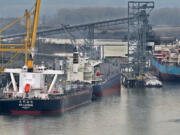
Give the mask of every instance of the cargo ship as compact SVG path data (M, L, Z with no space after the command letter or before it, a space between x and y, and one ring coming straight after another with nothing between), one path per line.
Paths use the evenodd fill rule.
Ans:
M120 95L121 88L120 79L120 75L117 75L105 81L100 81L94 85L93 86L93 98L95 98L105 96L116 95Z
M153 71L163 80L179 80L180 78L180 49L179 45L175 44L176 45L165 45L167 46L160 45L156 47L152 54L151 60L152 66Z
M90 68L89 66L84 68L84 70L79 71L82 67L78 65L83 65L83 63L87 63L88 61L83 62L83 58L79 64L78 52L75 51L69 61L74 62L68 65L72 65L72 68L68 68L65 70L63 70L64 65L66 65L61 59L59 65L59 70L48 69L43 65L39 66L37 65L25 66L21 69L22 68L16 69L5 69L4 72L6 73L10 73L11 81L7 86L3 88L3 95L0 99L0 113L17 114L44 114L61 113L78 107L85 104L90 103L92 98L91 76L91 70L85 68ZM15 78L14 74L19 74L18 79ZM88 72L89 77L86 76ZM82 76L77 78L76 76ZM20 81L18 82L16 80Z
M36 35L41 0L36 0L35 9L31 14L30 10L26 10L24 16L21 17L5 27L3 30L5 30L21 20L22 18L26 17L26 27L27 31L25 40L23 43L25 44L3 44L0 42L2 46L0 50L2 52L23 52L25 57L25 65L21 68L10 68L4 67L10 63L3 64L3 67L1 67L1 72L4 72L10 74L11 81L3 88L3 94L0 99L0 113L3 114L5 113L10 114L42 114L61 113L91 102L92 96L92 88L91 83L92 79L93 69L88 59L80 58L75 46L73 53L73 57L67 58L69 59L60 60L56 64L59 69L46 68L43 63L39 66L34 64L34 57L36 53L35 49ZM30 15L35 15L32 28L30 19L34 17ZM16 55L9 60L14 61L17 54L14 54Z
M115 95L120 95L121 91L121 84L120 80L121 76L120 71L120 64L117 59L119 58L111 57L106 57L104 61L103 62L96 65L94 69L95 73L95 78L93 82L93 99L99 98L99 97Z

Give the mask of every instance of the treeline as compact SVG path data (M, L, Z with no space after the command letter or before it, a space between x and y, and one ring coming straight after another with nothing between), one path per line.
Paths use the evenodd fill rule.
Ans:
M101 7L91 8L89 7L85 7L83 8L73 9L69 9L63 8L58 10L57 13L51 16L40 16L39 27L39 28L44 29L42 28L47 28L59 26L62 24L67 25L72 24L70 25L76 24L80 24L97 21L125 17L127 16L127 8L121 8ZM180 8L162 8L160 9L154 9L150 15L150 23L154 25L164 25L175 26L180 25ZM13 27L4 33L16 33L24 32L25 30L25 20L24 20ZM5 26L17 18L0 18L0 29L1 29Z
M162 9L157 9L153 11L150 18L152 23L152 24L157 25L166 25L173 26L180 25L180 8L160 8Z
M106 7L102 8L88 8L70 9L60 9L55 16L51 17L51 19L48 18L50 17L45 17L43 22L45 21L47 25L50 24L54 25L67 24L79 24L96 21L110 19L123 17L127 16L127 9L125 8L111 8ZM161 8L159 9L154 9L150 15L150 23L152 23L154 25L168 25L172 26L176 25L180 25L180 8Z
M57 24L55 25L64 24L80 24L90 22L104 20L109 19L118 18L122 17L127 16L127 9L125 8L112 8L108 7L104 8L95 8L83 7L85 8L73 9L60 9L54 17L49 21L48 20L49 17L45 19L49 24Z

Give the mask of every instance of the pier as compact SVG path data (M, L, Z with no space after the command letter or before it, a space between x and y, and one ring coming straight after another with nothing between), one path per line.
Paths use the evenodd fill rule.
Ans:
M133 74L123 73L122 72L122 76L121 81L123 85L127 88L143 87L144 87L144 81L142 77L138 77L137 79L137 77L132 75Z

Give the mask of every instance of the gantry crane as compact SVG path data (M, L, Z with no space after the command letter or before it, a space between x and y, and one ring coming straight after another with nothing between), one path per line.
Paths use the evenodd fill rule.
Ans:
M0 52L2 52L2 62L0 71L3 72L6 67L13 61L15 60L15 59L19 54L21 52L25 54L25 65L28 66L28 69L32 69L33 63L34 51L36 38L36 34L37 30L38 22L40 7L41 0L36 0L35 9L35 11L31 13L30 11L26 10L24 16L23 16L19 18L2 29L0 31ZM22 20L25 16L26 18L26 35L25 42L20 44L4 44L1 42L1 38L2 32L11 27L15 24ZM15 54L11 57L7 63L3 63L4 53L5 52L15 52ZM31 15L34 15L33 26L31 30L31 27ZM29 55L29 59L28 57Z
M128 18L134 17L134 21L128 20L128 51L129 63L129 68L128 72L131 71L132 71L131 73L136 76L141 76L143 75L147 68L148 54L146 49L147 47L147 35L149 27L149 19L148 21L151 12L154 8L154 1L129 1L128 4ZM134 42L133 39L137 41L137 43Z

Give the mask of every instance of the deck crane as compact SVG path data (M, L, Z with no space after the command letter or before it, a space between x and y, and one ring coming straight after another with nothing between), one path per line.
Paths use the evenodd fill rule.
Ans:
M41 0L36 0L36 3L34 15L34 19L32 33L31 42L29 50L30 51L29 55L30 53L30 59L28 61L28 65L27 65L29 70L32 70L33 68L33 64L34 60L33 62L34 55L35 45L36 37L38 22L39 16L40 6Z
M25 54L25 64L28 68L28 69L32 70L33 66L34 48L35 48L36 34L37 30L38 22L40 7L41 0L36 0L35 9L35 11L31 13L30 11L26 10L24 16L21 17L8 25L2 29L0 31L0 52L2 52L2 61L1 67L0 71L3 72L6 67L13 61L14 61L16 57L17 57L20 52ZM11 27L15 24L22 20L25 16L26 18L26 35L25 42L20 44L4 44L1 42L1 38L2 32ZM12 57L11 57L9 61L5 64L3 62L4 55L3 54L5 52L15 52L15 55ZM32 31L31 28L31 15L34 15L33 26ZM29 58L28 60L28 56L29 54Z

